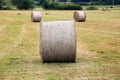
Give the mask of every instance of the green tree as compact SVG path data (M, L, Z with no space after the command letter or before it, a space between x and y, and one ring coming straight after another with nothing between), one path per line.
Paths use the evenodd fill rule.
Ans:
M0 8L1 10L4 4L4 1L2 0L0 0Z
M34 1L32 0L12 0L13 5L16 5L17 8L21 10L26 10L35 8L34 7Z
M11 0L12 4L15 5L16 5L17 1L18 0Z
M45 0L43 4L43 9L48 9L49 7L49 2L46 0Z
M42 4L44 3L44 0L39 0L39 3Z

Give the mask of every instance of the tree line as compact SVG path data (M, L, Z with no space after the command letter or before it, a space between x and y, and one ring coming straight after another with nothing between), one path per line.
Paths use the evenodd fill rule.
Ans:
M111 5L115 4L116 5L120 5L120 0L71 0L72 2L76 2L81 3L79 2L84 3L88 4L86 3L90 4L89 3L93 4L102 5Z
M17 9L23 10L24 8L24 10L33 9L35 5L35 1L33 0L0 0L0 9L6 10L4 9L8 10L6 9L12 9L14 5Z
M45 1L56 3L62 2L60 3L64 2L62 3L68 3L68 2L76 4L85 5L114 5L112 4L116 5L120 5L120 0L0 0L0 9L12 9L14 5L17 9L23 10L22 9L26 10L31 9L32 9L36 6L42 6L43 5Z
M49 0L47 1L58 2L66 2L79 3L80 4L85 3L82 5L87 4L85 5L94 4L97 5L95 4L104 5L112 5L114 3L116 5L120 5L120 0ZM46 0L35 0L37 1L41 4L42 3Z

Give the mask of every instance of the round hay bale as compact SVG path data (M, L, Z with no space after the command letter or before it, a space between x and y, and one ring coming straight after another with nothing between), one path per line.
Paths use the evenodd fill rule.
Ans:
M41 12L37 11L33 11L31 14L31 18L33 22L41 22L42 18Z
M75 21L78 22L85 22L86 20L86 15L84 11L75 11L74 13L74 17L73 15Z
M109 8L107 7L103 8L102 7L102 11L109 11Z
M102 8L102 11L107 11L107 9L106 8Z
M57 21L53 22L43 22L41 25L41 54L42 62L75 62L76 54L76 34L75 25L75 21Z

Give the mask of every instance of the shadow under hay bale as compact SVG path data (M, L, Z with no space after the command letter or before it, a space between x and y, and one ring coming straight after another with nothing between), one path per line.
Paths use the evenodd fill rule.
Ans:
M75 62L76 56L76 37L75 22L73 21L56 21L54 22L43 22L41 25L41 48L40 50L42 51L40 51L43 64L45 62Z
M32 22L41 22L42 18L42 16L41 12L37 11L33 11L31 14L31 18Z
M73 16L75 21L78 22L85 22L86 20L86 15L84 11L75 11Z

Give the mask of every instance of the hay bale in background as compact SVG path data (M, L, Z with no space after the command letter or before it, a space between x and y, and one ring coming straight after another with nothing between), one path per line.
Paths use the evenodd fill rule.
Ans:
M103 9L102 7L102 11L109 11L109 8L108 7L104 7Z
M18 15L21 15L21 13L18 13Z
M42 61L45 62L75 62L76 54L76 37L75 22L73 21L56 21L54 22L43 22L41 25L41 53Z
M45 15L50 15L50 13L45 13Z
M33 22L41 22L42 18L41 12L37 11L33 11L31 14L31 18Z
M102 8L102 11L106 11L106 8Z
M86 20L86 15L84 11L75 11L73 16L75 21L78 22L85 22Z

